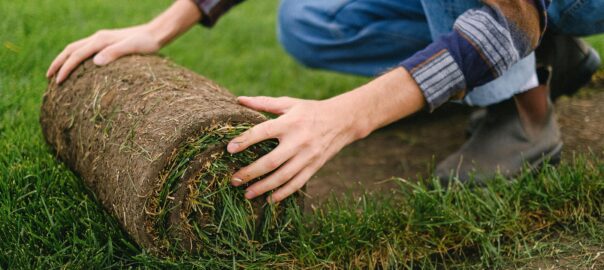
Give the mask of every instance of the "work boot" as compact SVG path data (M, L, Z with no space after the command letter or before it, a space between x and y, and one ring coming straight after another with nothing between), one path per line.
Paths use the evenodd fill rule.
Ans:
M437 166L434 175L439 177L442 183L446 184L451 176L457 178L462 182L467 182L473 178L475 184L481 184L492 178L498 173L505 177L511 177L520 173L524 165L528 164L531 168L537 168L545 161L552 163L559 162L562 143L559 129L551 103L549 105L549 111L546 119L542 125L538 127L527 121L523 121L516 107L514 99L510 100L488 107L486 115L471 137L459 150L448 157Z
M548 32L543 38L541 45L536 49L537 69L540 83L549 85L550 89L550 96L553 101L564 95L571 96L590 82L593 75L600 68L601 60L597 52L585 42L580 39L569 36L552 34Z
M585 42L580 39L569 36L552 34L546 31L540 46L536 50L537 72L540 84L550 86L550 99L555 101L562 95L571 96L590 82L592 77L599 68L601 63L600 57L595 49ZM466 128L466 136L469 137L474 132L486 115L486 109L478 109L471 114L468 125Z

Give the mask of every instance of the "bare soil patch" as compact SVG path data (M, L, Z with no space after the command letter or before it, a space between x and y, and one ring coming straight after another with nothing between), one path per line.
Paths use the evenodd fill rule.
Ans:
M386 193L397 186L395 180L387 180L394 177L398 177L410 180L428 176L436 162L442 159L462 145L466 137L465 130L471 109L456 105L450 105L432 114L422 113L388 126L353 144L346 148L323 167L307 186L307 192L312 197L306 200L307 207L316 207L331 194L359 194L365 191ZM565 144L563 160L569 159L575 153L584 153L590 151L600 154L604 148L604 73L600 73L595 78L593 83L572 98L564 97L558 100L555 105Z

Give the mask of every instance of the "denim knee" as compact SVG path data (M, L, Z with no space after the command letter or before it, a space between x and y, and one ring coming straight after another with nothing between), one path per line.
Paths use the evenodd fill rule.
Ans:
M548 9L549 21L549 27L556 32L568 35L577 36L585 36L603 33L604 31L604 6L601 2L601 0L553 0Z
M388 70L427 45L431 40L427 23L420 2L413 2L394 0L282 0L279 10L277 31L279 40L286 51L298 61L306 66L366 76L374 76Z
M320 52L318 45L314 44L310 41L315 34L317 29L313 25L317 24L317 20L311 18L316 17L307 7L307 1L291 0L283 0L280 5L278 17L277 33L279 41L287 52L298 61L302 64L311 67L317 68L321 67Z

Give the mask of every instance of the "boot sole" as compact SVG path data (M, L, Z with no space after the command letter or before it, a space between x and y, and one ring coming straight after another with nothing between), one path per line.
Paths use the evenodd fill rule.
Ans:
M548 164L551 165L555 165L553 166L560 164L561 160L561 154L563 146L563 142L561 142L557 145L550 151L546 154L541 155L541 157L536 160L529 163L532 172L536 172L541 169L544 165Z

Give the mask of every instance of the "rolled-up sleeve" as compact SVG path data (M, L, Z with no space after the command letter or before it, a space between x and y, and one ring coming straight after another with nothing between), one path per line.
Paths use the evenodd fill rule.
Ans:
M518 61L532 52L538 45L546 27L547 17L546 11L549 1L545 0L483 0L484 7L467 11L456 20L453 31L437 40L427 47L401 63L412 75L422 90L428 106L433 110L452 98L462 97L467 90L487 83L499 77Z
M244 0L192 0L195 2L202 13L202 18L200 22L203 25L207 27L212 27L217 22L219 18L231 8L240 3Z

